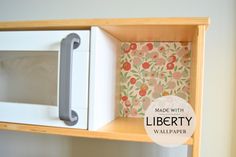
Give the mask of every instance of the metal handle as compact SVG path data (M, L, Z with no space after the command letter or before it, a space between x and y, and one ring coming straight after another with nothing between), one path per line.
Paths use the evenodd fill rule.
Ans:
M80 43L80 36L74 33L71 33L63 39L62 39L61 43L60 52L60 64L59 93L59 118L64 121L64 123L70 126L77 124L78 120L78 116L76 112L71 109L71 92L72 72L73 52L73 50L79 47Z

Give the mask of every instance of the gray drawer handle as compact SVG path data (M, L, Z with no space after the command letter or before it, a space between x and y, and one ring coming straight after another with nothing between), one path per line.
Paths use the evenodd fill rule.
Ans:
M71 33L63 39L62 38L60 49L60 64L59 93L59 118L64 121L65 124L71 126L77 124L78 120L78 115L75 111L71 109L71 88L72 70L73 54L73 50L79 47L80 43L80 36L74 33Z

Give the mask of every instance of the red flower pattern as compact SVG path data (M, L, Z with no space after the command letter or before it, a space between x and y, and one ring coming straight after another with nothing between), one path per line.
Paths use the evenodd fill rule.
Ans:
M176 61L176 56L173 55L169 57L168 60L169 63L172 63Z
M146 109L151 102L156 98L166 95L176 95L185 98L187 102L189 99L189 79L191 59L191 47L190 43L170 42L145 42L147 43L138 42L127 43L122 43L121 68L121 94L122 96L120 102L120 115L126 117L143 117Z
M165 48L166 47L163 46L159 47L159 51L162 52L166 51L165 50Z
M122 96L121 100L122 99L124 101L125 101L129 98L126 96Z
M153 44L151 43L147 43L146 45L149 51L153 49Z
M174 69L174 64L173 63L169 63L166 65L167 69L167 70L171 70Z
M129 71L131 68L131 64L129 62L125 62L123 65L123 69L126 71Z
M124 49L124 53L129 53L130 51L130 47Z
M146 94L146 90L140 90L139 93L140 96L145 96Z
M151 65L147 62L144 62L142 65L142 66L144 69L148 69L150 66Z
M137 44L135 43L131 43L130 46L131 51L132 50L136 50L137 46Z
M131 84L135 84L136 83L136 79L135 78L131 78L130 81Z

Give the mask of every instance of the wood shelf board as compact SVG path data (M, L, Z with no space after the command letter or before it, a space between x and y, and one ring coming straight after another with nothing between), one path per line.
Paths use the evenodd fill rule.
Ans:
M131 25L135 26L156 25L195 25L193 26L199 25L203 25L208 26L209 24L209 18L207 17L191 17L187 18L126 18L120 19L122 18L112 19L76 19L58 20L54 20L32 21L10 21L0 22L0 30L43 30L74 29L87 29L92 26L127 26Z
M192 41L197 27L192 25L179 25L175 26L171 25L150 25L146 26L101 26L101 28L115 37L121 41L126 42L130 42L149 41Z
M99 139L115 140L126 141L139 142L143 142L152 143L152 141L148 136L145 131L143 124L143 119L139 118L118 118L113 121L102 128L96 131L91 131L79 129L63 128L55 127L51 127L35 125L21 124L2 122L0 124L0 129L3 130L20 131L27 132L40 133L47 134L60 135L77 137L81 137ZM192 145L193 141L192 137L191 139L190 139L185 143L188 145Z

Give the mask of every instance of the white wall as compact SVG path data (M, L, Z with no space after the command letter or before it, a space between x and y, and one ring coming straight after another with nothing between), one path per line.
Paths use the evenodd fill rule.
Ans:
M102 140L82 138L65 137L61 136L48 135L25 133L0 131L0 147L1 157L79 157L77 156L86 157L134 157L171 157L176 157L176 153L178 157L186 157L186 148L185 146L168 150L165 148L161 148L154 144L139 143L129 142L116 141Z
M236 0L180 0L176 1L170 0L151 0L147 1L127 0L58 0L40 0L42 1L23 0L19 1L15 0L0 0L0 21L13 20L28 20L51 19L78 18L140 17L178 17L209 16L211 19L211 24L206 35L205 75L203 118L202 149L202 157L232 157L236 156L235 148L236 144L236 136L232 133L236 131L236 105L235 107L236 71L235 65L236 59ZM168 151L165 149L163 153L159 153L161 148L151 144L116 142L97 140L44 135L10 132L0 131L0 149L1 155L8 157L18 156L22 157L33 156L67 157L86 156L125 156L134 157L148 156L152 157L160 155L161 156L186 156L184 152L185 147Z

